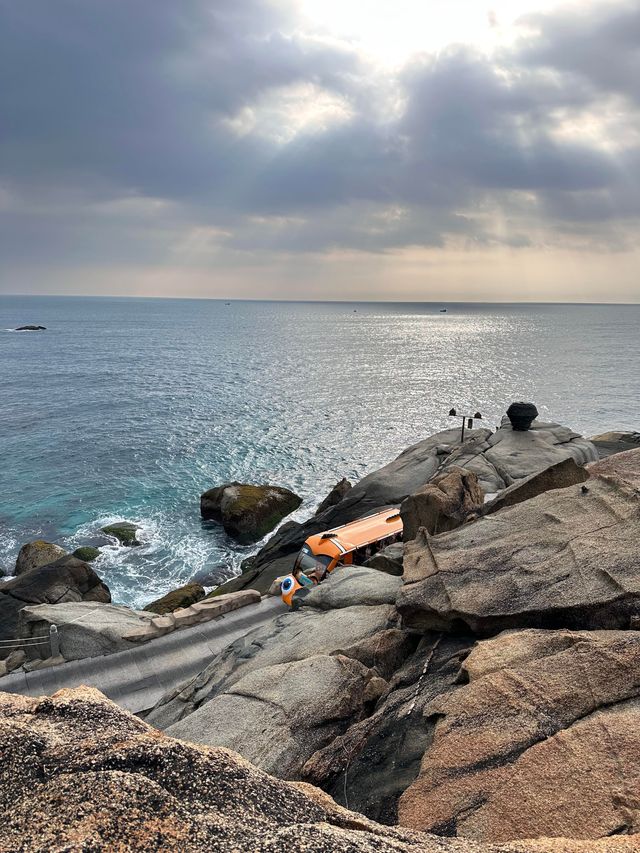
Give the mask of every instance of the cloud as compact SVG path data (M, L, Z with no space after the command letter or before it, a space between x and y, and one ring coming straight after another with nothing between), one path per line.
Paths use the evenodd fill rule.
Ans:
M0 249L4 264L107 265L181 263L232 263L237 255L328 253L336 249L381 253L406 247L574 245L596 240L599 249L617 249L636 238L640 215L639 52L640 11L629 3L610 3L526 18L521 39L490 56L458 45L433 56L415 57L396 73L377 67L351 46L302 28L295 6L258 0L56 0L0 0L3 23L0 29Z

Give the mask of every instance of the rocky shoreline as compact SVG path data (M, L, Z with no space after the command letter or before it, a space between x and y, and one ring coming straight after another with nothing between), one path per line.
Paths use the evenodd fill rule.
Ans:
M14 799L5 849L82 849L85 842L115 850L127 826L129 849L247 850L514 851L639 851L640 777L636 768L640 735L640 435L609 432L590 441L559 425L534 422L530 431L513 430L507 419L496 432L445 430L410 447L395 460L352 486L343 480L307 522L285 522L234 579L205 599L202 587L192 583L137 612L111 604L108 590L88 563L39 545L21 554L22 572L0 586L0 636L39 637L49 624L57 625L62 656L105 655L144 643L260 600L291 567L293 557L307 537L388 505L400 505L406 540L358 566L341 568L308 595L299 611L281 613L228 645L195 677L175 685L139 721L90 690L65 691L50 700L0 694L0 725L10 750L0 759L0 793ZM256 497L234 482L206 499L218 514L222 500ZM71 816L74 784L89 805L84 819ZM46 647L26 649L34 667L49 663ZM266 489L271 500L296 508L296 498ZM147 811L154 796L161 819L151 828ZM43 745L32 763L22 760L36 740ZM65 788L64 819L57 814L60 784ZM28 796L32 796L38 820L26 820ZM107 797L113 801L113 817L102 809ZM279 800L287 805L276 814L269 804ZM249 520L238 535L251 536Z

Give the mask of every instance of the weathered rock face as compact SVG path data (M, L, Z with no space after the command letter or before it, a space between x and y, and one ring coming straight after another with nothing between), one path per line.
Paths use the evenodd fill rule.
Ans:
M328 791L337 801L384 823L393 824L397 822L397 804L401 795L417 778L422 758L432 739L437 719L426 710L435 698L446 695L458 687L461 663L474 641L465 637L456 638L435 634L424 636L414 654L400 667L395 660L396 672L390 679L387 695L378 704L373 714L352 726L346 732L310 757L302 770L302 777Z
M269 485L250 485L233 482L209 490L201 496L201 514L204 519L212 519L222 524L226 533L242 544L251 544L258 541L275 528L280 521L296 509L302 502L301 498L288 489Z
M233 753L222 749L199 748L164 736L104 698L95 690L83 688L59 692L53 698L33 699L0 693L0 805L4 815L0 851L125 850L135 853L179 849L195 853L226 853L230 851L330 853L537 853L636 853L635 840L619 838L583 844L561 841L529 842L499 847L452 839L441 839L407 830L382 826L337 806L327 795L309 785L288 783L272 778Z
M144 607L145 611L161 615L172 612L180 608L185 608L201 600L205 597L205 592L203 587L199 583L191 582L168 593L164 596L152 602Z
M0 637L11 638L16 636L19 612L26 604L53 604L65 602L91 601L108 603L111 599L109 589L87 564L69 555L39 568L31 570L3 584L0 588Z
M135 523L125 521L114 523L101 528L102 532L117 539L123 546L131 547L140 546L141 544L136 535L139 528Z
M472 515L480 511L484 502L484 494L479 486L477 476L472 472L453 467L448 469L446 473L435 477L432 482L424 486L404 500L400 510L403 523L403 537L405 542L414 539L419 528L423 526L431 535L454 529L460 526Z
M432 742L424 754L419 777L399 799L399 820L402 825L486 841L543 836L565 835L585 839L638 831L640 824L638 753L640 746L640 633L633 631L574 632L531 631L509 632L477 646L464 663L471 682L433 701L425 710L436 722Z
M400 542L388 546L365 561L363 565L368 568L372 568L394 576L402 576L403 572L404 544Z
M61 547L43 540L36 540L22 546L20 550L16 561L15 572L16 576L31 570L51 563L65 556L67 552Z
M549 492L453 531L433 537L420 536L405 547L405 584L396 603L406 625L423 630L457 630L463 626L484 637L514 627L625 628L640 611L640 556L637 543L640 537L640 450L611 457L600 465L610 465L613 473L605 474L593 469L589 483Z
M24 638L47 635L51 624L57 625L60 653L67 660L83 659L112 653L134 647L134 643L126 641L123 637L150 624L153 614L135 611L123 606L82 601L57 604L46 604L24 607L19 613L18 636ZM48 646L27 647L29 658L47 658L50 652Z
M460 444L460 429L451 429L437 433L405 450L399 457L384 467L371 473L351 488L340 502L317 514L302 524L289 522L282 526L257 554L246 562L244 574L224 585L224 592L250 587L266 593L275 578L290 573L295 556L308 536L354 520L374 510L399 504L431 479ZM466 433L467 437L483 441L491 435L490 430L473 430Z
M309 591L303 600L303 606L324 610L329 610L364 605L394 604L399 590L402 585L402 579L370 568L355 566L348 566L335 569L329 578Z
M388 604L374 607L361 606L326 612L306 608L294 613L286 613L267 625L256 629L233 643L214 658L209 666L195 678L165 695L147 717L149 722L164 729L188 716L255 670L305 659L318 654L328 654L345 649L392 626L395 616L395 609Z
M197 712L170 727L166 733L184 740L233 749L265 771L285 779L297 779L304 763L317 749L330 742L364 714L370 697L367 690L377 674L359 662L343 655L313 655L303 660L261 668L247 674L222 693L203 705Z
M569 457L547 468L513 484L484 506L482 514L490 514L530 499L551 490L564 488L585 482L589 478L589 474L585 467L577 464L573 458Z
M326 497L319 505L316 511L316 515L321 513L330 507L334 506L342 501L348 492L351 490L352 486L351 482L345 478L342 478L333 488Z
M506 415L499 429L488 437L474 439L452 454L443 467L443 473L454 465L476 473L481 487L486 494L496 493L518 481L567 458L573 458L580 466L598 459L598 452L592 443L564 426L534 421L530 430L525 432L513 430Z

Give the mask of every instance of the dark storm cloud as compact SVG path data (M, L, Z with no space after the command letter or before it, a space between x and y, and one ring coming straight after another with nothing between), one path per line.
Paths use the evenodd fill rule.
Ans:
M639 10L627 3L530 18L526 37L492 58L461 47L416 60L391 80L369 66L354 51L299 32L293 10L259 0L0 0L0 251L6 263L166 263L189 229L213 229L230 251L320 251L336 247L377 251L412 245L443 246L449 237L486 244L528 245L531 221L559 239L573 231L582 238L591 230L618 246L621 231L640 216L638 127ZM278 104L285 87L308 87L311 108L322 92L344 105L343 114L300 128L278 128ZM615 140L603 124L599 133L564 132L567 122L601 121L616 98ZM490 219L497 212L516 223L510 235L495 236ZM162 204L103 208L110 200L162 199ZM260 121L260 110L276 108L267 133Z

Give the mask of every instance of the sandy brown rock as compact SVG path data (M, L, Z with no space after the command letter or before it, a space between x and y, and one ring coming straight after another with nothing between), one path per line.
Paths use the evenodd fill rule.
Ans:
M104 698L98 691L82 688L60 692L51 698L34 699L0 693L0 805L3 811L0 852L49 853L54 850L77 851L102 850L143 853L174 849L191 853L344 853L637 853L636 839L616 838L591 843L590 847L560 839L504 845L480 844L467 840L445 839L397 827L385 827L336 805L326 794L308 785L275 780L229 750L194 746L164 736Z
M401 825L486 841L499 841L540 836L562 836L586 839L637 832L640 822L640 769L636 761L640 744L640 632L630 631L559 632L533 630L507 633L474 648L464 664L470 678L469 684L433 701L425 712L437 720L432 743L424 754L419 777L400 798L399 817Z
M600 464L618 465L612 473L593 472L588 483L548 492L453 531L429 538L424 532L404 550L405 585L398 595L397 606L407 626L424 630L456 630L463 626L484 637L510 627L628 628L631 618L640 613L640 479L639 450L613 457Z
M405 499L401 506L401 515L403 523L403 536L405 543L415 537L419 528L424 527L431 535L454 529L463 524L469 516L479 511L483 506L484 494L478 483L478 479L475 473L453 467L444 474L436 477L429 483Z
M513 484L484 506L482 514L487 515L530 499L545 492L582 483L589 479L589 474L585 467L578 465L571 456L552 465L547 468Z

